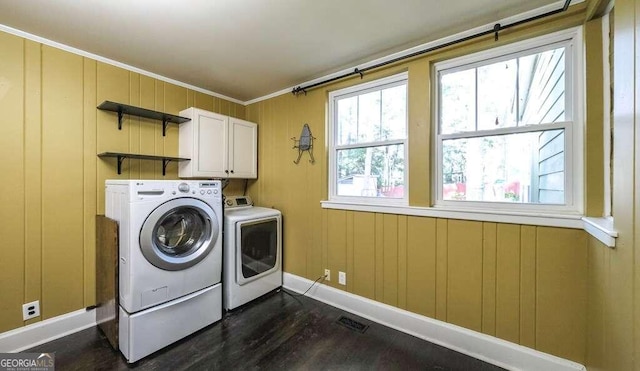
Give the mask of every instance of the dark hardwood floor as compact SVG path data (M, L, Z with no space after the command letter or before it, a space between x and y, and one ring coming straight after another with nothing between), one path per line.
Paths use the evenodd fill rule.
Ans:
M291 295L283 290L271 294L225 315L222 320L131 365L127 365L120 353L112 349L103 334L95 327L65 337L33 348L27 352L56 352L56 370L125 370L132 368L139 370L245 370L249 369L284 370L502 370L497 367L367 320L306 297ZM343 315L370 326L364 333L352 330L335 322Z

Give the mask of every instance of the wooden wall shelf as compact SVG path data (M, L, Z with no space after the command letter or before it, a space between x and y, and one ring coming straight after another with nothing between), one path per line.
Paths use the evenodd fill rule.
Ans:
M105 158L117 158L117 168L118 174L121 174L121 170L122 162L127 158L137 159L150 160L162 161L163 165L163 169L162 176L166 175L166 167L170 161L189 161L189 158L162 156L137 154L114 152L104 152L99 154L98 153L98 157Z
M163 131L163 136L166 136L166 128L169 122L170 123L180 124L191 120L188 118L166 113L133 106L125 104L108 101L103 101L97 108L101 110L116 112L118 115L118 129L122 130L122 123L123 115L125 114L162 121Z

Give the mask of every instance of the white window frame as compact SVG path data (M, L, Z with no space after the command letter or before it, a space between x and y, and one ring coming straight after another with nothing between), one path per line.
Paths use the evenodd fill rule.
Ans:
M603 65L603 87L604 91L603 95L604 99L603 106L603 138L604 160L604 208L603 213L604 217L612 217L612 185L611 158L612 144L611 121L612 94L611 89L611 70L610 55L612 51L610 41L610 19L611 15L610 8L602 18L602 37L603 43L602 47L603 53L602 57Z
M408 205L408 197L409 191L408 182L409 178L408 137L408 71L395 75L356 85L346 88L334 91L329 93L328 122L328 147L329 161L328 165L329 177L329 200L331 201L365 205L389 205L404 206ZM345 145L336 145L337 133L338 128L337 121L337 101L349 97L363 94L372 91L381 90L387 87L397 86L403 83L407 86L407 118L405 124L405 135L404 139L371 142ZM365 197L367 196L338 196L337 191L337 154L338 150L342 150L356 148L374 147L395 144L402 144L404 149L404 187L403 198Z
M482 211L489 208L497 212L513 212L555 214L574 214L579 215L583 214L584 176L583 164L584 158L584 81L582 29L578 27L534 38L434 64L435 85L433 83L433 111L435 160L432 175L432 198L436 208ZM509 59L534 52L538 49L548 49L549 45L566 46L565 61L566 88L565 95L565 116L571 121L520 127L440 135L440 73L467 69L494 62ZM447 139L490 136L499 134L518 133L554 129L565 129L565 204L560 205L529 203L518 203L487 201L471 201L443 200L442 193L442 142Z

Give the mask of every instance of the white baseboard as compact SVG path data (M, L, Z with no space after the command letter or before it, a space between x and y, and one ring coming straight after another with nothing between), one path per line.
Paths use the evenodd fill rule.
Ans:
M431 342L484 361L509 370L583 371L587 371L583 365L475 331L417 314L320 284L312 288L306 295L320 301L392 328ZM312 285L313 281L288 273L283 273L283 287L301 294Z
M62 337L85 329L96 325L96 316L95 309L88 310L82 309L76 311L2 333L0 335L0 352L19 352L30 348Z

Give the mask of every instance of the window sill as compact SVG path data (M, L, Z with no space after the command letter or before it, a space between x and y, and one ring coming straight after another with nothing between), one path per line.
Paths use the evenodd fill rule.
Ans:
M330 201L321 201L322 208L331 209L392 214L465 220L502 223L582 229L609 247L615 247L615 239L618 235L613 226L612 218L593 218L580 215L566 215L508 212L499 212L483 210L474 210L446 209L430 207L400 206L349 203Z
M583 217L582 219L584 223L584 230L591 235L607 246L613 248L615 247L616 239L618 237L618 233L614 227L614 221L612 217L601 217L597 218L593 217Z

